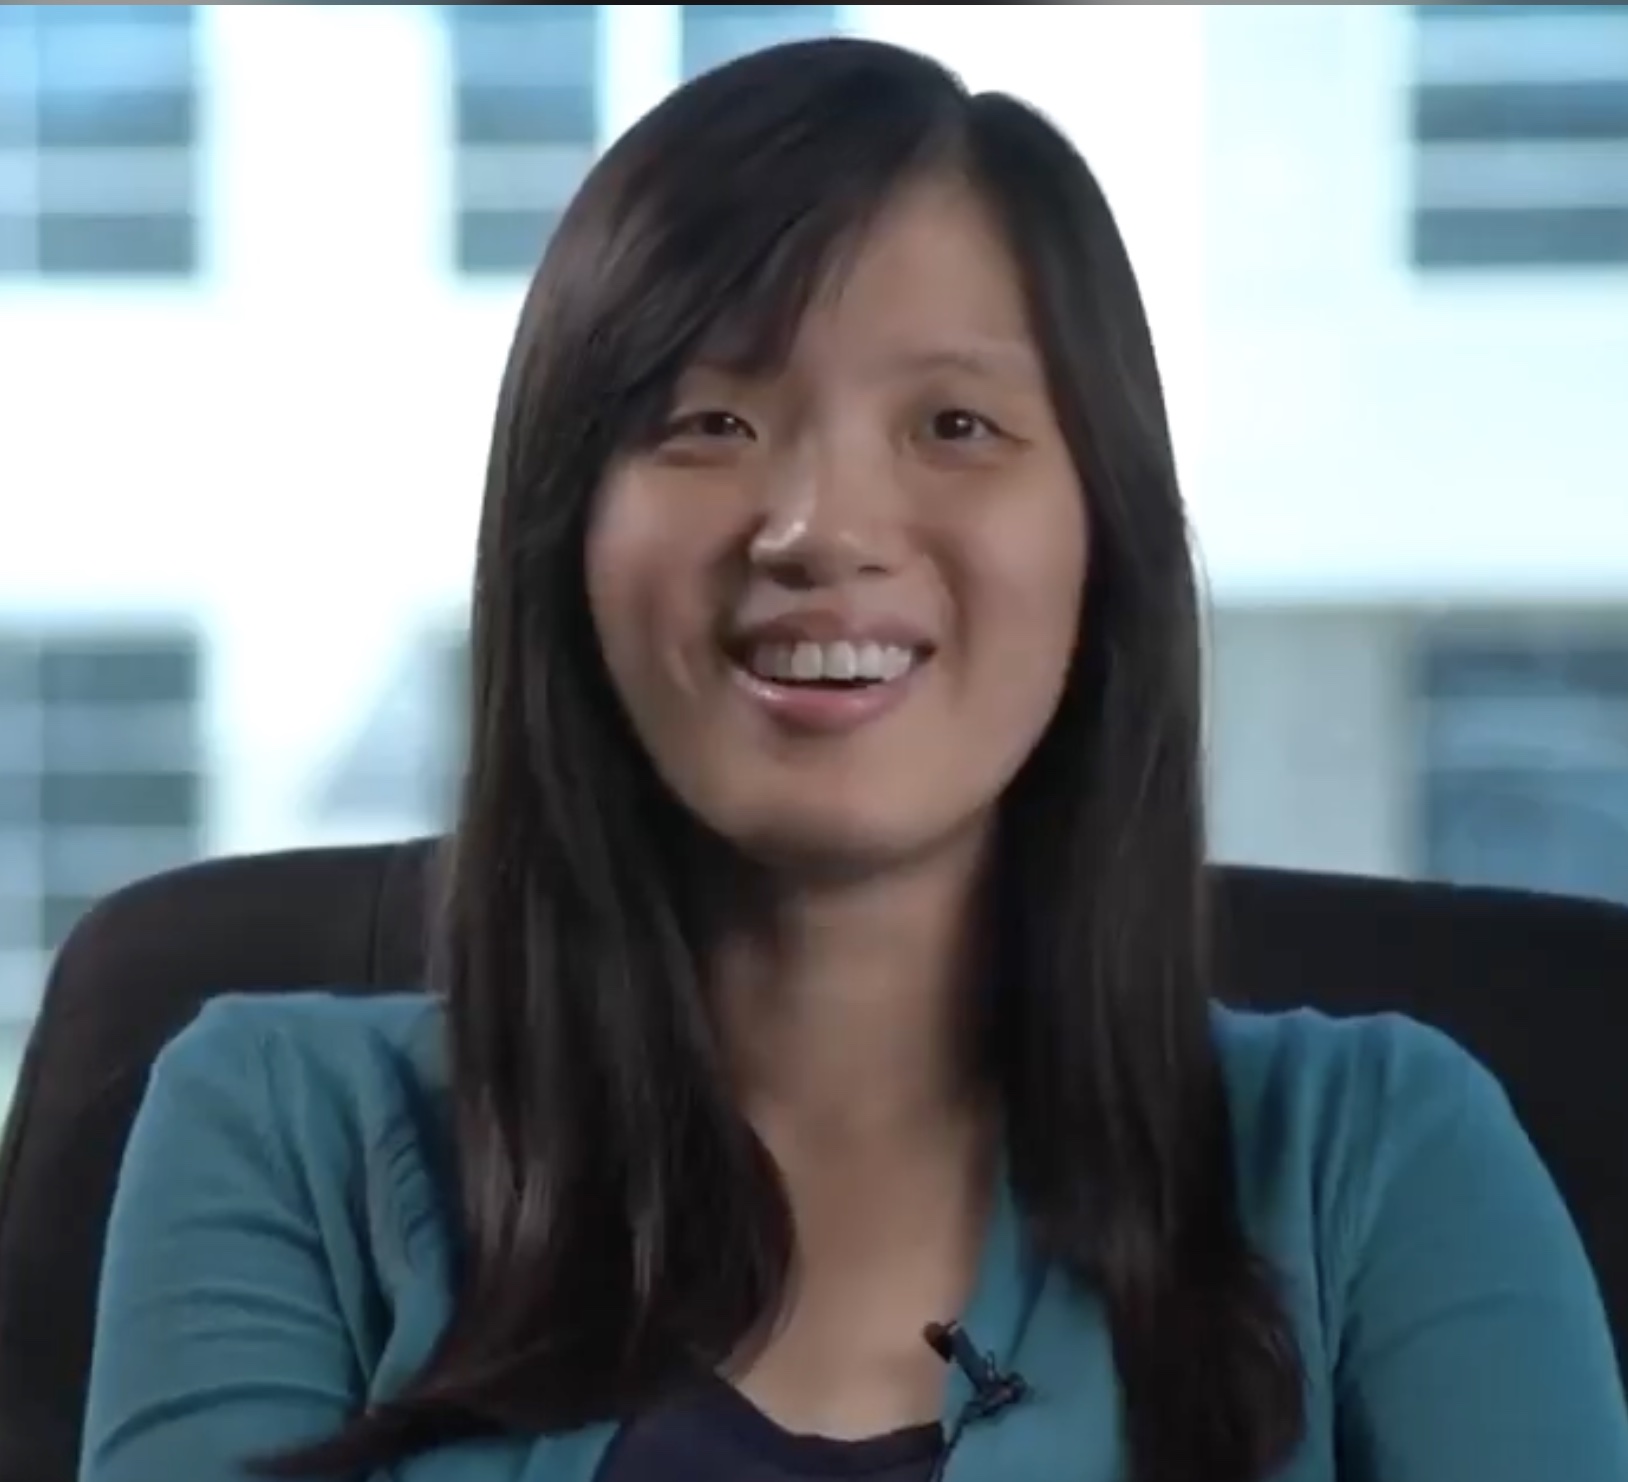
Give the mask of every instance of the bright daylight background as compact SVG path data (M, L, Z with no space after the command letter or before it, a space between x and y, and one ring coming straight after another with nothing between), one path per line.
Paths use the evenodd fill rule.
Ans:
M902 40L1043 106L1071 133L1102 175L1145 277L1213 599L1212 749L1215 848L1226 859L1539 887L1628 899L1628 5L844 6L0 5L0 1106L52 952L89 902L132 878L209 853L400 836L438 825L456 764L460 640L484 448L497 377L523 283L556 214L599 147L685 76L746 48L833 28Z

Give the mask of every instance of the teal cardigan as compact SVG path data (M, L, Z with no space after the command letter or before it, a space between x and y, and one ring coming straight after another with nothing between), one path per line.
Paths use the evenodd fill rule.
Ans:
M244 1458L328 1434L370 1400L396 1392L422 1364L450 1315L452 1283L440 1008L422 994L364 998L308 994L218 1000L160 1056L129 1144L109 1228L80 1482L230 1482ZM1251 1237L1282 1274L1306 1365L1309 1423L1302 1445L1274 1482L1628 1482L1628 1410L1595 1283L1568 1214L1493 1079L1443 1036L1397 1017L1340 1022L1309 1012L1263 1017L1217 1009L1214 1026L1233 1106L1242 1207ZM949 1482L1121 1482L1125 1474L1113 1361L1101 1310L1092 1293L1026 1263L1009 1195L994 1218L965 1327L1034 1386L1030 1400L968 1430L948 1469ZM590 1482L614 1426L564 1435L491 1439L424 1454L390 1471L392 1482ZM946 1415L966 1398L952 1374Z

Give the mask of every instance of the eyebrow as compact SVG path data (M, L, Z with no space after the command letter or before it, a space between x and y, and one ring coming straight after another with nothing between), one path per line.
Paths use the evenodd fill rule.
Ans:
M1028 378L1036 378L1042 375L1042 366L1034 349L1021 341L989 340L966 344L909 351L891 359L887 368L908 371L950 370L984 376L1018 374Z
M950 371L986 378L1019 378L1030 381L1045 381L1045 371L1037 351L1024 341L992 338L951 345L929 346L905 350L877 359L876 368L884 377ZM763 368L715 354L702 354L691 364L692 371L747 377L763 373Z

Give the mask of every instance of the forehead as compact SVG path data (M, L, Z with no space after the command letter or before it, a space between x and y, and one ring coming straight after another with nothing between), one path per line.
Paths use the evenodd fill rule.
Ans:
M955 178L930 177L903 188L853 238L834 238L816 260L807 261L809 292L799 291L797 276L765 278L717 324L689 365L689 373L738 375L885 376L921 369L964 369L980 373L1043 379L1019 268L993 216L968 185Z
M847 352L989 359L1032 359L1029 315L1018 266L995 220L970 187L955 180L932 179L908 188L884 208L811 301L792 343L793 361Z

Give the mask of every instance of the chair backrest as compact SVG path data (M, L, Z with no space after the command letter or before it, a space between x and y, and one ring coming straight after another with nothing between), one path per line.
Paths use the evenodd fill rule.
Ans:
M103 1231L122 1148L153 1057L213 993L336 986L363 993L419 984L432 844L309 851L216 861L160 876L117 893L87 915L63 949L48 983L0 1151L0 1482L71 1482L75 1472ZM1628 910L1562 899L1252 869L1218 868L1216 874L1219 994L1262 1009L1310 1005L1338 1015L1396 1009L1436 1025L1474 1052L1500 1076L1571 1206L1603 1284L1620 1352L1628 1349Z

